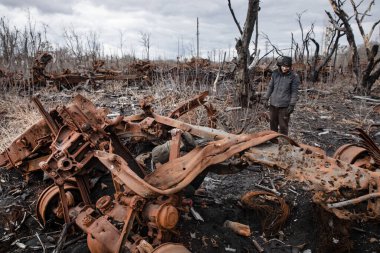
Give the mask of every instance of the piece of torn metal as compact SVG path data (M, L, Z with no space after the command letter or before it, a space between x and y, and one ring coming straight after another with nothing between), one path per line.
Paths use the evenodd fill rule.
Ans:
M144 112L138 115L119 116L110 120L107 109L98 108L83 96L77 95L71 103L47 112L36 97L34 101L43 118L18 137L0 156L0 166L10 169L15 168L23 170L27 174L40 169L53 180L54 185L44 191L38 202L38 217L44 224L49 213L67 223L75 222L80 229L88 235L87 241L90 252L119 252L125 250L132 252L143 252L147 249L154 252L189 252L184 246L171 243L171 237L175 235L180 213L184 210L181 195L182 191L214 166L245 152L243 158L262 164L283 169L289 178L306 183L316 192L314 201L342 218L350 219L359 218L380 218L380 204L378 198L379 172L369 171L349 163L329 157L320 149L305 145L300 145L289 138L273 131L236 135L219 130L190 124L154 113L148 98L140 104ZM155 163L153 172L137 161L123 141L133 145L142 141L154 143L158 140L167 141L170 145L168 157L162 164ZM111 175L114 191L114 195L91 196L91 179L100 175ZM341 207L328 205L345 200L349 197L358 199L349 204L368 202L366 210L355 214ZM207 140L184 153L180 153L181 135L186 133L195 138ZM173 115L180 115L195 106L185 106L176 111ZM281 137L281 145L268 141ZM359 198L363 191L368 191L368 197ZM341 192L342 188L350 190L350 196ZM267 193L267 198L278 198Z
M380 182L380 172L374 172L337 159L319 154L303 148L292 145L264 144L263 145L251 148L243 155L252 161L285 170L286 176L294 180L306 183L315 193L313 200L330 211L336 214L339 218L348 219L355 219L359 218L364 219L374 219L379 218L380 210L380 200L374 199L377 195L370 195L370 198L360 198L356 201L352 201L351 204L356 204L368 200L367 207L363 212L352 212L335 208L329 204L346 200L347 197L356 198L360 191L366 190L370 193L377 193L377 186Z

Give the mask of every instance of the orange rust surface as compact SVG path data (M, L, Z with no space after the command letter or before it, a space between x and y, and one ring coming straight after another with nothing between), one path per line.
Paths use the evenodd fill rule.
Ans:
M37 163L54 181L56 186L45 191L38 203L39 215L44 223L46 210L59 193L62 200L56 213L63 213L66 224L74 220L81 229L88 234L88 244L91 252L113 252L127 249L133 253L139 247L151 248L156 247L152 252L189 252L182 245L164 244L170 237L170 230L174 229L179 219L180 201L165 201L161 198L166 195L178 200L178 194L209 166L218 164L245 150L245 157L254 162L283 169L289 178L306 183L315 191L323 193L315 196L315 202L323 206L343 200L338 191L342 188L349 189L354 192L368 190L371 197L376 196L380 182L380 172L373 172L349 163L352 155L356 157L364 151L359 149L344 148L336 154L344 161L328 157L323 150L303 144L299 145L289 138L273 131L265 131L253 134L234 135L220 130L199 126L195 126L172 118L154 114L149 100L143 100L144 114L108 119L106 110L97 108L87 99L78 94L70 105L58 107L16 139L6 151L0 155L0 164L8 168L25 166L31 171L36 169ZM141 138L152 142L169 135L169 131L174 129L169 161L147 175L119 138L123 136L132 142ZM110 196L102 196L97 201L90 198L90 174L96 167L111 172L116 192L114 198ZM197 146L182 157L179 152L181 131L208 140L207 144ZM79 191L83 204L72 207L71 197L64 192L71 189ZM368 205L370 211L364 215L375 217L380 215L380 204L377 199ZM206 95L202 94L198 98L176 109L174 115L180 115L195 106L196 101ZM277 138L285 139L276 145L268 141ZM75 187L69 184L74 176L76 181ZM92 209L94 201L99 212ZM58 131L53 130L51 124L56 125ZM338 217L345 217L334 209ZM138 231L147 231L141 236ZM113 223L124 223L117 227ZM346 217L355 217L345 213ZM50 127L45 121L50 120ZM359 203L353 200L353 204Z
M348 163L352 163L362 154L368 151L365 149L354 144L346 144L338 148L332 157L336 159L344 161Z
M285 170L287 177L291 179L306 183L310 189L316 191L313 200L338 216L343 219L361 219L378 218L380 214L380 205L379 200L372 202L368 201L368 212L357 213L346 210L327 208L327 204L331 204L346 198L340 194L340 189L349 190L353 192L358 192L364 190L371 192L378 192L378 187L380 183L380 172L370 171L364 168L357 167L356 165L332 158L291 145L283 145L271 144L252 148L243 155L254 162L263 164ZM356 204L360 202L353 201L352 204Z
M168 117L171 118L178 118L187 112L192 110L205 103L205 99L208 95L208 91L206 91L188 100L183 102L179 105L174 110L169 113Z

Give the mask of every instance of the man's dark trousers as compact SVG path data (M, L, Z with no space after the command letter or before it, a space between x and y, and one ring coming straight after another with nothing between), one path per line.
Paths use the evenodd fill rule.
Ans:
M271 105L269 109L270 115L270 129L285 135L288 135L288 127L290 116L288 113L287 107L276 107Z

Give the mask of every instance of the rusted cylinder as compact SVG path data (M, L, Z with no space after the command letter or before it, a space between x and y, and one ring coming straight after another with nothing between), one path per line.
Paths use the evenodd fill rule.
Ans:
M227 220L226 219L223 226L226 227L230 228L231 230L240 235L248 237L251 234L250 227L247 225L236 222L231 221Z
M143 217L148 220L155 223L159 228L164 229L173 229L176 225L179 219L179 217L178 210L173 206L167 203L165 203L161 205L153 204L147 204L143 211Z
M128 207L121 205L114 201L113 202L111 197L107 195L104 196L100 198L99 198L96 204L96 208L100 210L102 214L107 215L115 220L120 222L124 222L125 219L128 214Z

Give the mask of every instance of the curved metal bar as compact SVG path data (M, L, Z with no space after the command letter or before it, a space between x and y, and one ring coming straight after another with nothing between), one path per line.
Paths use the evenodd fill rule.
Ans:
M190 183L205 169L209 166L223 161L231 157L237 153L283 135L271 131L267 131L256 134L235 136L234 138L230 137L217 141L212 142L204 147L198 147L194 149L186 155L168 162L160 167L154 172L142 179L131 170L126 162L122 158L117 155L101 151L96 151L95 156L110 170L113 175L117 177L130 189L137 194L146 198L161 195L168 195L176 193L180 191ZM290 143L297 144L286 136Z

